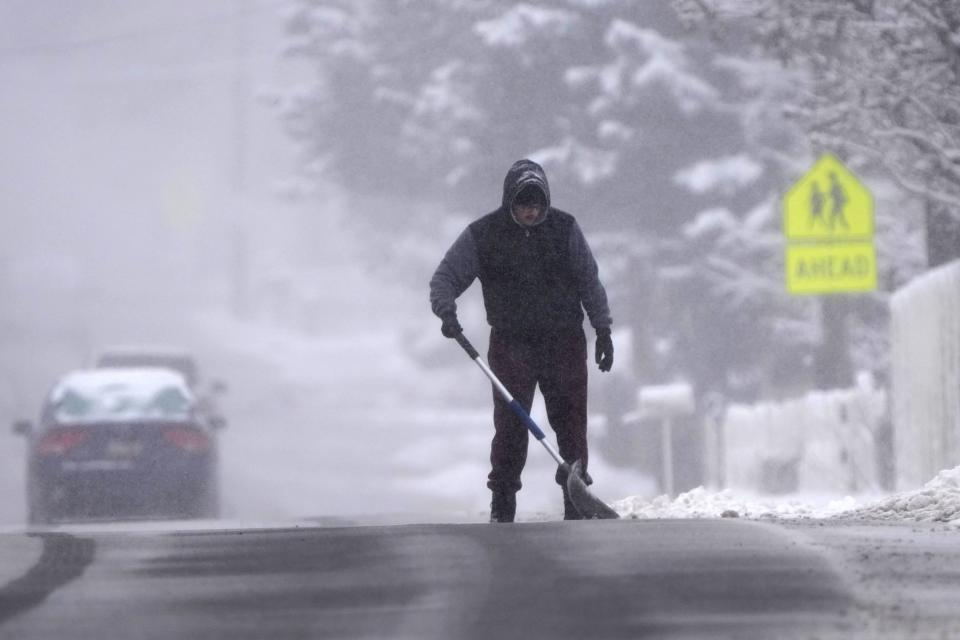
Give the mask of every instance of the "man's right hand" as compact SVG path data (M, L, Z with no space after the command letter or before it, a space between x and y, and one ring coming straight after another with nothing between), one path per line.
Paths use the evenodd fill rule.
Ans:
M601 372L608 372L612 368L614 351L610 328L602 328L596 330L595 360Z
M455 314L451 314L442 318L442 322L441 331L443 336L447 338L454 338L462 333L463 330Z

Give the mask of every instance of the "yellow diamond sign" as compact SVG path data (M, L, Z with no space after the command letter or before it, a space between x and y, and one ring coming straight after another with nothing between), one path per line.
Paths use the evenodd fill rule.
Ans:
M783 199L783 229L787 244L785 266L788 292L797 295L872 291L876 288L877 274L874 244L874 207L871 192L835 156L827 154L821 157L809 172L794 184Z
M874 230L874 212L873 199L868 189L834 156L828 154L821 157L810 170L789 190L784 199L784 232L788 240L839 240L864 239L872 241Z

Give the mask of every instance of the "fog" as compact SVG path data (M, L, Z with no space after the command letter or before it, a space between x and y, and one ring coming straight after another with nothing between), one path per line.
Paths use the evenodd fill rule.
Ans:
M123 3L109 0L83 4L7 2L0 6L2 100L0 104L0 207L0 424L37 417L45 394L62 374L91 365L98 351L116 345L182 346L196 353L205 382L218 378L230 386L220 405L230 425L219 438L224 517L248 520L414 512L465 512L485 505L486 443L492 430L478 418L489 399L488 387L464 357L462 371L472 388L461 397L472 401L459 425L430 415L444 400L402 355L401 335L435 333L434 348L442 342L426 301L426 271L418 289L386 279L390 264L370 265L369 250L359 246L335 187L309 200L290 199L288 184L297 171L294 143L283 131L272 98L310 75L303 65L281 55L284 23L282 3L249 1ZM25 521L25 443L5 426L2 435L2 523ZM455 454L453 440L477 435L476 446ZM440 453L397 451L398 445L417 446L440 449ZM434 474L451 474L449 488L430 481Z
M229 426L218 435L223 517L251 521L427 514L434 518L483 518L490 499L485 485L492 428L489 383L453 343L443 338L427 301L427 282L445 250L469 221L499 206L503 174L513 161L527 155L546 166L555 206L575 214L598 260L612 307L617 355L613 374L601 375L589 361L591 470L602 498L652 497L662 490L661 423L636 410L641 385L696 394L673 435L677 491L724 484L717 441L726 406L739 401L746 416L759 401L797 399L813 389L860 389L883 406L882 381L889 359L887 294L924 269L921 202L855 146L814 141L783 105L821 99L813 77L740 41L685 30L671 4L568 0L561 8L525 3L436 3L393 12L376 3L313 5L292 0L26 2L7 0L0 5L0 447L0 524L24 522L26 445L4 425L36 417L50 385L112 345L170 345L190 350L199 362L203 390L220 380L229 388L216 404ZM784 285L780 197L827 150L842 155L874 193L881 292L846 298L790 297ZM555 517L561 508L551 460L533 443L519 503L523 517ZM484 354L488 329L476 284L457 302L466 333ZM751 489L798 489L795 455L776 479ZM890 487L879 472L859 485L871 491ZM916 165L907 144L888 159ZM533 418L547 422L539 399ZM862 456L875 458L872 440Z
M0 346L0 422L8 425L16 418L36 418L44 393L62 373L88 364L96 351L110 344L177 344L196 350L204 373L235 384L224 410L229 414L247 388L242 378L267 378L261 353L242 361L239 370L224 370L234 344L212 343L191 324L202 311L253 319L256 305L251 296L257 277L306 264L346 273L349 297L362 301L377 296L377 284L366 282L362 265L351 263L350 237L340 230L335 209L294 203L278 195L294 168L291 145L264 95L303 74L279 54L283 24L277 2L182 2L4 3L0 7L2 100L0 104L0 291ZM25 447L5 427L3 437L4 522L21 522ZM257 418L271 432L263 438L283 438L284 403L275 399ZM233 426L223 437L224 448L253 421L232 414ZM331 327L343 327L342 314L331 310ZM224 474L239 463L223 453ZM300 234L302 221L311 233ZM316 366L341 364L322 360ZM314 417L321 429L324 416Z

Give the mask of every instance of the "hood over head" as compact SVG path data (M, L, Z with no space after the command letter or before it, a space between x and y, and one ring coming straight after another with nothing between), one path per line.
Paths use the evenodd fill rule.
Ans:
M532 191L539 190L541 198L537 198L543 205L543 210L535 224L539 224L546 218L550 205L550 194L548 182L543 167L529 159L523 159L514 163L508 171L504 181L502 206L513 216L513 204L522 191L526 200Z

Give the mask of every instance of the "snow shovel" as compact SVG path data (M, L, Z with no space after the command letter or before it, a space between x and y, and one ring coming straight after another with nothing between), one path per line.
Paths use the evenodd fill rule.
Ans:
M566 485L570 501L584 519L616 519L620 517L613 509L590 493L585 482L581 476L581 461L577 460L572 465L565 462L551 444L546 440L546 436L521 405L510 393L495 375L461 331L454 337L458 343L489 379L514 412L562 469L566 476Z

